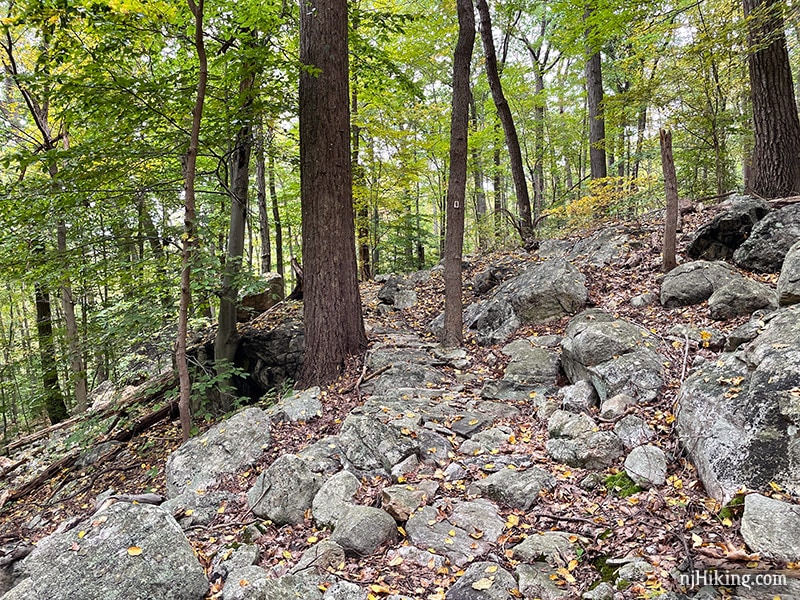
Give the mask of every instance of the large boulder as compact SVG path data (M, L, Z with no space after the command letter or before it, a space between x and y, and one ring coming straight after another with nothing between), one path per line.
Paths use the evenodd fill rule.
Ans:
M717 290L734 280L742 279L741 275L731 266L721 262L697 261L683 264L670 271L665 277L661 287L660 301L665 308L698 304L706 300Z
M734 252L733 259L738 266L752 271L773 273L779 270L789 250L800 238L800 204L794 204L772 212L762 219L754 228L749 238Z
M715 291L708 299L708 304L711 317L718 320L723 320L745 315L750 315L757 310L765 308L770 310L778 307L776 291L768 286L748 278L743 277L733 280Z
M800 306L783 309L766 322L760 335L734 352L724 354L716 361L705 362L692 372L680 388L676 422L678 434L710 496L726 502L741 488L760 489L772 482L777 483L792 494L800 494L800 399L796 391L800 386Z
M687 250L687 255L693 259L714 260L720 260L730 258L735 250L748 238L756 223L767 215L770 210L769 205L762 200L745 197L738 197L731 200L729 208L716 216L713 220L703 225L693 234Z
M237 308L237 321L246 321L265 312L280 302L284 297L284 281L282 276L278 273L266 273L261 276L263 280L259 283L257 291L244 295L241 299Z
M501 352L510 358L502 380L488 380L481 393L484 398L492 398L518 401L529 400L533 391L537 394L545 394L555 389L560 370L560 362L558 354L551 349L538 345L536 336L526 339L515 340L503 347Z
M51 535L38 542L34 552L21 563L22 582L5 597L26 600L128 600L138 598L152 600L199 600L205 597L209 586L203 569L179 526L172 516L160 508L152 505L118 502L100 511L71 529Z
M395 521L388 513L381 509L369 506L353 505L338 520L330 540L343 548L346 552L360 557L371 555L379 548L396 540L397 534L397 529Z
M800 241L794 244L785 257L777 285L780 305L785 306L800 303Z
M520 595L515 577L498 564L491 562L475 562L469 566L463 574L448 591L445 596L445 600L512 600Z
M491 474L484 479L478 480L473 484L473 488L483 495L510 507L527 511L539 501L539 496L541 492L552 489L555 485L555 480L550 473L537 467L531 467L527 470L501 469Z
M742 536L750 549L764 556L790 562L797 562L800 558L800 506L784 502L757 494L749 494L745 498L741 529Z
M561 257L531 265L521 274L496 287L487 299L469 306L465 311L464 322L466 327L475 332L479 343L486 345L500 342L508 338L519 325L540 323L577 312L584 306L588 298L585 277L573 266Z
M306 511L312 507L312 503L321 485L320 476L312 471L304 460L296 455L286 454L276 459L256 480L255 484L247 493L248 503L256 517L268 518L278 525L300 523L304 521Z
M597 391L601 403L608 398L620 393L625 393L639 400L649 401L656 397L663 383L662 375L663 361L656 352L659 342L649 331L630 322L618 319L600 310L590 309L574 317L567 326L565 335L561 342L562 354L562 368L572 383L582 380L590 380Z
M294 319L287 319L272 327L262 327L248 326L240 327L241 339L236 356L236 365L249 372L251 385L263 392L279 386L288 381L296 380L303 362L304 352L304 330L302 321Z
M232 417L219 423L203 434L187 441L169 455L166 465L166 489L168 497L173 498L185 492L192 492L205 489L215 483L220 475L234 472L240 468L253 463L270 446L270 420L267 414L259 408L253 407L241 411Z

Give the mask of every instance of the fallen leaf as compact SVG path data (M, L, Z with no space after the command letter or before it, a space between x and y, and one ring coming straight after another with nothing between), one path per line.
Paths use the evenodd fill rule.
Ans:
M492 578L482 578L472 583L472 588L476 590L487 590L491 588L494 582Z
M132 546L127 549L128 554L131 556L136 556L141 555L143 551L141 547L136 546Z

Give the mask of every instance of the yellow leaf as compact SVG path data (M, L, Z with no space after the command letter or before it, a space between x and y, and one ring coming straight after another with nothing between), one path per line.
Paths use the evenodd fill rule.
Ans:
M692 532L691 536L693 544L692 544L694 548L696 548L702 546L703 542L702 538L698 535Z
M389 566L397 566L403 563L403 557L399 555L396 555L395 557L391 559L388 563Z
M453 539L448 537L443 541L447 544L453 545Z
M475 418L473 418L467 423L470 425L477 425L479 422L479 420Z
M313 544L317 542L318 540L319 539L315 536L311 536L307 538L307 542L310 544Z
M448 530L448 535L452 537L455 537L456 533L455 530L450 530L449 532Z
M489 565L485 570L485 572L490 573L494 573L496 572L498 568L497 565Z
M732 523L731 519L726 517L722 521L723 526L727 527L731 527L733 523Z
M284 550L282 554L285 559L292 559L293 557L292 553L286 550Z
M511 528L517 526L519 523L519 519L518 515L510 514L507 519L506 523L505 524L506 528Z
M86 531L79 531L78 534L78 538L81 539L86 535Z
M132 546L127 549L128 554L131 556L136 556L141 555L143 551L141 547L136 546Z
M770 480L769 484L772 489L777 492L782 492L783 490L781 486L775 482Z
M184 516L190 516L194 513L194 509L187 509L184 514L186 515Z
M249 581L246 579L241 579L239 582L240 587L245 587L249 585Z
M391 593L391 589L381 584L371 584L369 587L372 592L377 593L382 593L387 594Z
M491 588L493 584L493 578L482 578L472 583L472 588L476 590L487 590Z

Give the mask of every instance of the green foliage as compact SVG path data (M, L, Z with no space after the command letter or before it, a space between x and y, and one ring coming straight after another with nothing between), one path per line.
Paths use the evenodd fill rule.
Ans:
M623 470L618 473L610 475L604 480L604 485L609 492L620 498L625 498L636 494L642 491L642 488L633 482L630 478Z

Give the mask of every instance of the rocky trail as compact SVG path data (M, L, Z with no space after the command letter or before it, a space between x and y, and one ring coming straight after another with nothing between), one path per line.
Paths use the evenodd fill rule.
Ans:
M78 477L58 479L3 509L3 600L66 598L263 599L360 599L495 600L517 598L610 600L634 598L799 598L800 518L796 440L800 397L800 310L784 301L795 244L780 274L752 274L718 261L689 260L665 277L658 273L658 220L599 229L578 239L543 241L534 255L518 252L479 257L468 263L467 341L462 349L445 351L434 342L443 286L439 269L386 280L363 289L371 347L366 356L330 388L305 390L248 407L180 446L176 426L162 422L121 445L112 463L84 467L92 479L87 490ZM785 586L706 586L688 577L704 569L751 575L763 572L786 575ZM115 465L133 466L128 470L92 475ZM52 432L48 443L65 439L66 433Z

